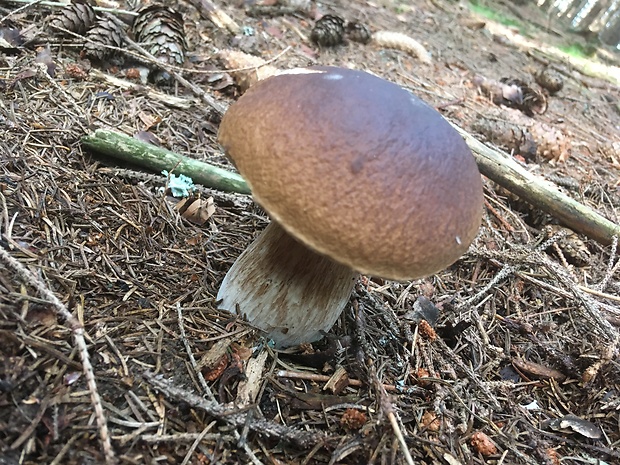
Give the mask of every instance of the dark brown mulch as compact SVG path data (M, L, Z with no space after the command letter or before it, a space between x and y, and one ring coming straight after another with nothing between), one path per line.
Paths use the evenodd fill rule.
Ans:
M461 261L435 276L411 283L396 283L362 277L345 312L323 346L305 347L306 353L279 354L247 324L216 310L215 294L229 266L269 220L246 196L201 189L200 196L215 198L216 214L199 227L181 216L163 191L167 178L82 152L79 139L95 127L112 128L130 134L147 129L171 150L230 168L215 140L219 116L182 85L164 87L160 92L180 99L172 103L157 94L125 89L105 78L124 71L95 65L82 81L64 74L68 65L79 64L77 39L61 39L41 26L48 8L36 5L10 17L35 42L1 56L0 136L0 246L57 296L83 327L116 458L122 463L407 463L396 434L400 430L415 463L465 463L542 464L619 463L620 368L618 364L619 289L617 249L555 227L553 220L486 181L487 212L478 238ZM490 120L522 121L519 111L495 106L472 85L474 76L528 78L541 59L502 41L487 28L477 29L469 9L450 1L375 4L357 1L321 5L321 10L368 23L373 30L388 29L410 34L433 52L433 64L425 65L403 52L354 43L321 51L305 40L314 19L303 13L249 16L241 5L217 2L236 21L257 31L253 47L267 59L292 46L275 64L281 68L317 63L346 65L369 70L409 88L442 110L446 117L470 130L481 115ZM81 360L71 330L50 303L0 261L0 464L103 463L104 455ZM535 173L570 180L565 192L618 222L618 161L610 151L620 138L619 87L556 62L567 73L564 91L549 100L548 112L533 119L561 131L572 149L566 163L552 163L539 155L526 166ZM215 49L229 46L229 34L201 18L189 4L183 4L193 67L207 66L216 74L186 76L224 105L239 94L233 85L214 90L227 76L211 58ZM35 63L35 45L49 44L58 73L52 78ZM340 366L352 382L336 393L322 388ZM419 322L418 311L435 307L440 315L434 328ZM488 437L496 449L480 447L480 432ZM536 37L552 42L558 37L539 33Z

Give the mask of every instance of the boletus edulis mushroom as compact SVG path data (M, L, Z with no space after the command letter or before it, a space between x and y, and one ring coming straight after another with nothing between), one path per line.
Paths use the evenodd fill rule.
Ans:
M439 113L400 86L365 72L333 67L314 67L288 71L255 84L227 110L219 130L219 141L252 190L255 201L270 215L272 222L238 258L225 277L217 296L220 308L245 316L250 323L266 332L279 348L316 340L332 327L347 304L359 273L394 280L409 280L431 275L454 263L467 249L479 230L483 208L482 182L475 160L463 139Z

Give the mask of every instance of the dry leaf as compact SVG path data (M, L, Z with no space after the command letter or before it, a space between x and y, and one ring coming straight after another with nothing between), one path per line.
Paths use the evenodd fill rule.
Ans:
M602 432L598 426L589 421L572 414L568 414L561 418L548 421L546 425L552 430L566 432L575 432L585 437L592 439L600 439L602 436Z
M143 130L146 131L150 130L153 127L159 124L162 120L161 116L148 114L143 111L138 112L138 117L144 125Z
M565 381L566 377L564 374L552 368L522 359L514 358L512 361L513 366L518 370L533 378L540 379L553 379L559 382Z
M421 419L421 426L426 429L433 432L439 432L441 425L441 423L436 413L431 411L426 410Z
M202 198L187 198L183 199L176 204L175 207L184 218L198 225L203 225L215 212L214 198L210 197L206 199Z

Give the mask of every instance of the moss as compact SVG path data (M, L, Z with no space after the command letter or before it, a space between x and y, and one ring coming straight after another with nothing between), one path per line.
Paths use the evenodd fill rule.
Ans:
M518 29L521 34L524 34L527 28L523 23L513 18L507 16L500 12L494 10L487 5L475 0L470 0L469 7L471 11L483 17L501 24L505 26Z
M559 46L558 49L570 56L578 58L589 58L595 55L597 50L595 45L585 45L577 43L572 43L563 46Z

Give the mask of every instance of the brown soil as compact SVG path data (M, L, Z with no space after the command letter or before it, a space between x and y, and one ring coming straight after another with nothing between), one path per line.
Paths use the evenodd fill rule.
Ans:
M547 464L620 463L620 385L617 250L559 227L554 220L485 179L487 209L480 235L465 256L445 272L408 284L362 278L345 312L325 343L290 354L277 353L247 324L215 310L215 295L228 267L269 220L247 196L200 189L202 197L214 197L215 213L200 227L181 216L161 190L167 178L85 152L79 138L100 126L131 134L148 130L166 149L230 168L215 140L220 115L180 83L159 88L160 93L180 97L175 104L145 90L154 84L124 89L105 76L129 79L131 64L89 66L78 57L84 40L57 37L42 21L54 11L38 4L15 12L3 2L0 28L16 27L28 41L0 55L0 464L103 464L105 453L79 350L79 326L62 314L63 306L82 324L115 458L121 463L262 463L267 464L408 463L397 435L401 434L415 464ZM519 35L473 15L465 3L442 0L406 2L326 2L308 12L279 13L276 6L249 16L255 2L215 2L238 23L253 29L255 35L238 37L232 44L267 60L283 52L272 64L281 69L318 63L365 69L410 89L481 140L513 150L529 170L561 185L566 193L617 222L620 151L620 87L543 53L516 44ZM188 73L184 77L225 106L240 94L213 52L231 46L231 34L202 18L189 3L180 2L190 50L187 68L210 70L210 74ZM429 64L403 51L352 42L322 50L307 40L315 19L326 12L366 24L372 29L402 32L420 41L433 56ZM564 87L556 96L547 96L548 111L528 117L523 111L495 104L474 84L474 77L522 79L538 92L533 76L547 63L563 77ZM557 46L582 39L566 34L532 5L517 7L506 1L503 14L529 21L528 41ZM416 309L438 308L439 320L417 324ZM540 150L521 150L524 127ZM599 49L597 58L613 63L619 56ZM50 53L42 68L39 47L48 45ZM338 386L343 369L351 381Z

